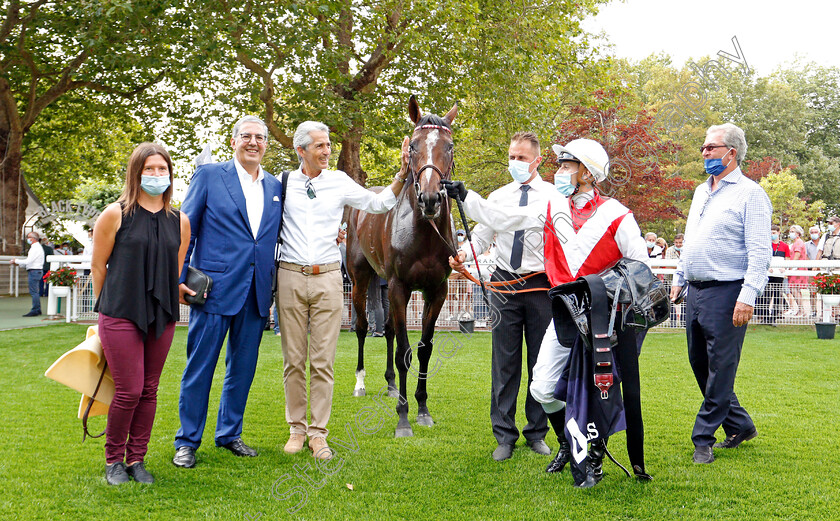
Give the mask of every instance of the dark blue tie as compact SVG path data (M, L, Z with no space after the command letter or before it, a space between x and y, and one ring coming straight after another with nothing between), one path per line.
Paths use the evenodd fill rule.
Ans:
M515 231L511 253L510 266L515 270L519 269L521 265L523 252L523 246L524 230ZM528 185L523 185L519 188L522 192L519 203L520 207L528 205L528 191L531 187Z

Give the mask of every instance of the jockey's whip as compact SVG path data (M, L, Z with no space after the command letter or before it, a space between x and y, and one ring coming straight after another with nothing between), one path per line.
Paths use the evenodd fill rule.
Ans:
M466 236L466 240L469 242L475 263L478 275L478 279L486 305L488 306L488 311L491 307L484 282L480 272L480 265L473 245L471 239L471 232L464 213L463 206L460 196L456 196L455 198L463 224Z

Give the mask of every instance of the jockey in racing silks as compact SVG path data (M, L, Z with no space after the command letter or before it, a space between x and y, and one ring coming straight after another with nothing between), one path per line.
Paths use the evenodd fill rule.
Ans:
M574 281L579 277L598 273L623 257L648 262L647 249L639 227L631 211L616 200L600 194L596 184L607 179L609 158L601 143L588 139L576 139L564 146L552 145L560 165L553 179L558 192L538 214L535 207L497 207L466 187L460 182L446 182L446 189L450 197L460 196L464 203L464 210L469 218L500 231L512 231L522 229L544 229L543 249L546 273L552 286ZM556 457L546 468L546 472L560 472L571 459L571 449L564 434L565 416L565 402L555 399L553 394L572 347L559 344L553 321L547 328L534 369L530 392L542 406L557 436L559 447ZM604 451L593 445L590 456L594 469L594 485L602 476L601 465ZM450 256L450 265L457 270L462 264Z

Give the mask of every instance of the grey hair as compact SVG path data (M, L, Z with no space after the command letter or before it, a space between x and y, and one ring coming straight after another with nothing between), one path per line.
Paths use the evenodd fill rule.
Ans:
M814 225L809 228L809 233L812 231L816 230L819 234L821 231L819 227L820 226Z
M747 149L747 145L744 132L741 128L731 123L727 123L720 125L712 125L707 131L706 135L723 131L723 144L736 150L736 161L739 166L745 157Z
M804 231L802 227L798 225L791 225L789 229L793 230L798 233L800 237L804 236Z
M251 115L247 115L238 120L233 126L232 135L233 138L237 138L239 134L240 129L243 124L251 122L255 123L259 123L263 128L263 132L267 139L268 136L268 129L266 123L261 119L255 116Z
M305 149L312 143L313 139L310 134L313 132L321 131L326 132L329 136L329 127L320 122L312 121L304 121L296 128L293 138L293 145L296 151L297 147ZM300 158L299 153L298 156Z
M653 236L658 238L655 232L648 232L646 233L645 233L644 237L646 240L648 236L653 235Z

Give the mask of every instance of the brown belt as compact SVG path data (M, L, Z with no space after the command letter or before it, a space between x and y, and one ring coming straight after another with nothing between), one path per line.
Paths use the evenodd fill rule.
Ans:
M340 269L340 262L336 262L327 264L313 265L303 265L281 261L280 262L280 267L287 270L301 273L305 275L317 275Z

